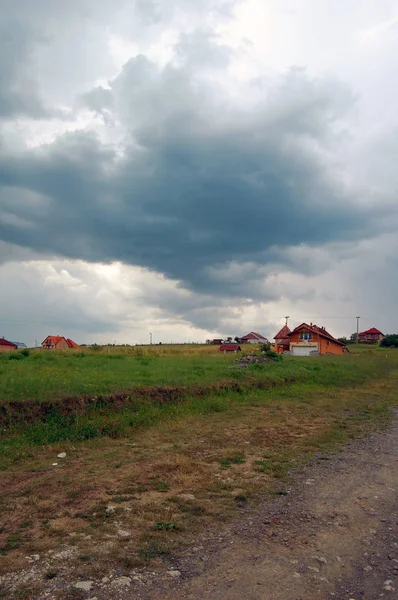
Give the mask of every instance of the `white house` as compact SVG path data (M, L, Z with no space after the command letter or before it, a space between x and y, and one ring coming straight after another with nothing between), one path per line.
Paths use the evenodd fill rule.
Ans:
M268 343L268 342L267 338L266 338L260 334L255 332L250 332L250 333L240 338L241 342L241 343L258 344Z

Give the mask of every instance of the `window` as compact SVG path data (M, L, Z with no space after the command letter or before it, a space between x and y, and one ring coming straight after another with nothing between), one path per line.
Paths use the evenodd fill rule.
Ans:
M310 332L301 332L299 335L299 339L305 341L313 340L312 339L312 333Z

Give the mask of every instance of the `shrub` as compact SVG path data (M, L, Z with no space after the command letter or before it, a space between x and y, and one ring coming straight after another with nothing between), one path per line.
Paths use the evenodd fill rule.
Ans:
M271 346L270 342L265 342L267 343L260 344L260 351L265 353L269 351L271 347Z
M385 336L380 343L380 346L385 347L391 347L398 348L398 334L392 334Z
M29 349L25 348L21 350L20 354L24 356L24 357L28 357L30 354L30 353Z
M282 360L282 355L280 355L270 349L269 349L265 352L265 356L270 359L273 360L278 361Z
M8 358L10 360L23 360L24 356L20 353L16 353L14 354L10 354Z

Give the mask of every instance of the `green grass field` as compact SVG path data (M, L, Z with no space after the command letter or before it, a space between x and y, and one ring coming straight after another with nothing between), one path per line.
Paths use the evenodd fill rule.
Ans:
M300 401L311 393L329 394L332 389L344 390L385 378L398 369L398 353L394 350L386 351L379 348L356 348L349 355L305 358L285 357L281 360L260 365L251 365L246 369L233 369L237 356L220 354L212 347L185 348L184 352L173 347L154 348L138 354L113 349L113 353L89 352L52 352L38 351L18 360L10 360L10 355L3 354L0 358L0 419L6 427L1 434L0 465L9 460L18 446L55 443L60 441L79 442L100 437L116 438L128 435L132 431L171 419L175 420L189 414L208 414L225 411L231 404L250 402L257 393L266 401L279 394L296 396Z
M231 369L237 358L236 354L225 355L217 352L217 347L207 346L159 346L153 347L125 349L113 348L109 351L96 352L90 351L49 352L40 350L31 352L30 356L25 357L20 353L0 353L0 402L30 400L39 401L87 395L97 396L130 391L140 387L157 386L187 386L214 383L227 379L236 379L243 382L251 378L282 379L288 377L301 377L332 384L339 380L348 383L370 378L383 367L386 354L394 359L394 350L387 353L384 349L359 346L352 354L339 357L300 358L286 357L283 361L261 369L252 367L243 371L235 371ZM254 348L245 348L246 353ZM15 356L22 358L15 361Z

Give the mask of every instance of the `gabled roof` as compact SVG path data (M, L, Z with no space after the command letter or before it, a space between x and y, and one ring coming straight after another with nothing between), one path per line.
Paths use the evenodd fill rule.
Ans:
M288 336L288 335L291 331L289 327L286 325L284 325L280 331L274 336L274 339L283 339Z
M321 336L336 343L337 345L345 346L345 344L341 342L332 336L325 328L317 326L313 324L303 323L297 327L291 332L288 335L289 338L293 333L300 331L302 329L316 333Z
M51 336L47 336L43 342L43 344L46 340L50 339L53 344L56 345L63 339L66 339L62 336L53 336L49 335Z
M261 334L254 332L250 332L250 333L240 338L243 340L254 339L266 339L264 335L263 337Z
M1 339L0 337L0 345L16 348L18 346L15 343L5 339L3 336Z
M79 345L72 340L68 338L66 340L69 347L72 348L79 348Z
M359 333L359 335L372 334L384 335L381 331L376 328L373 327L363 332Z
M240 345L238 344L223 344L219 346L219 351L234 351L241 350Z

